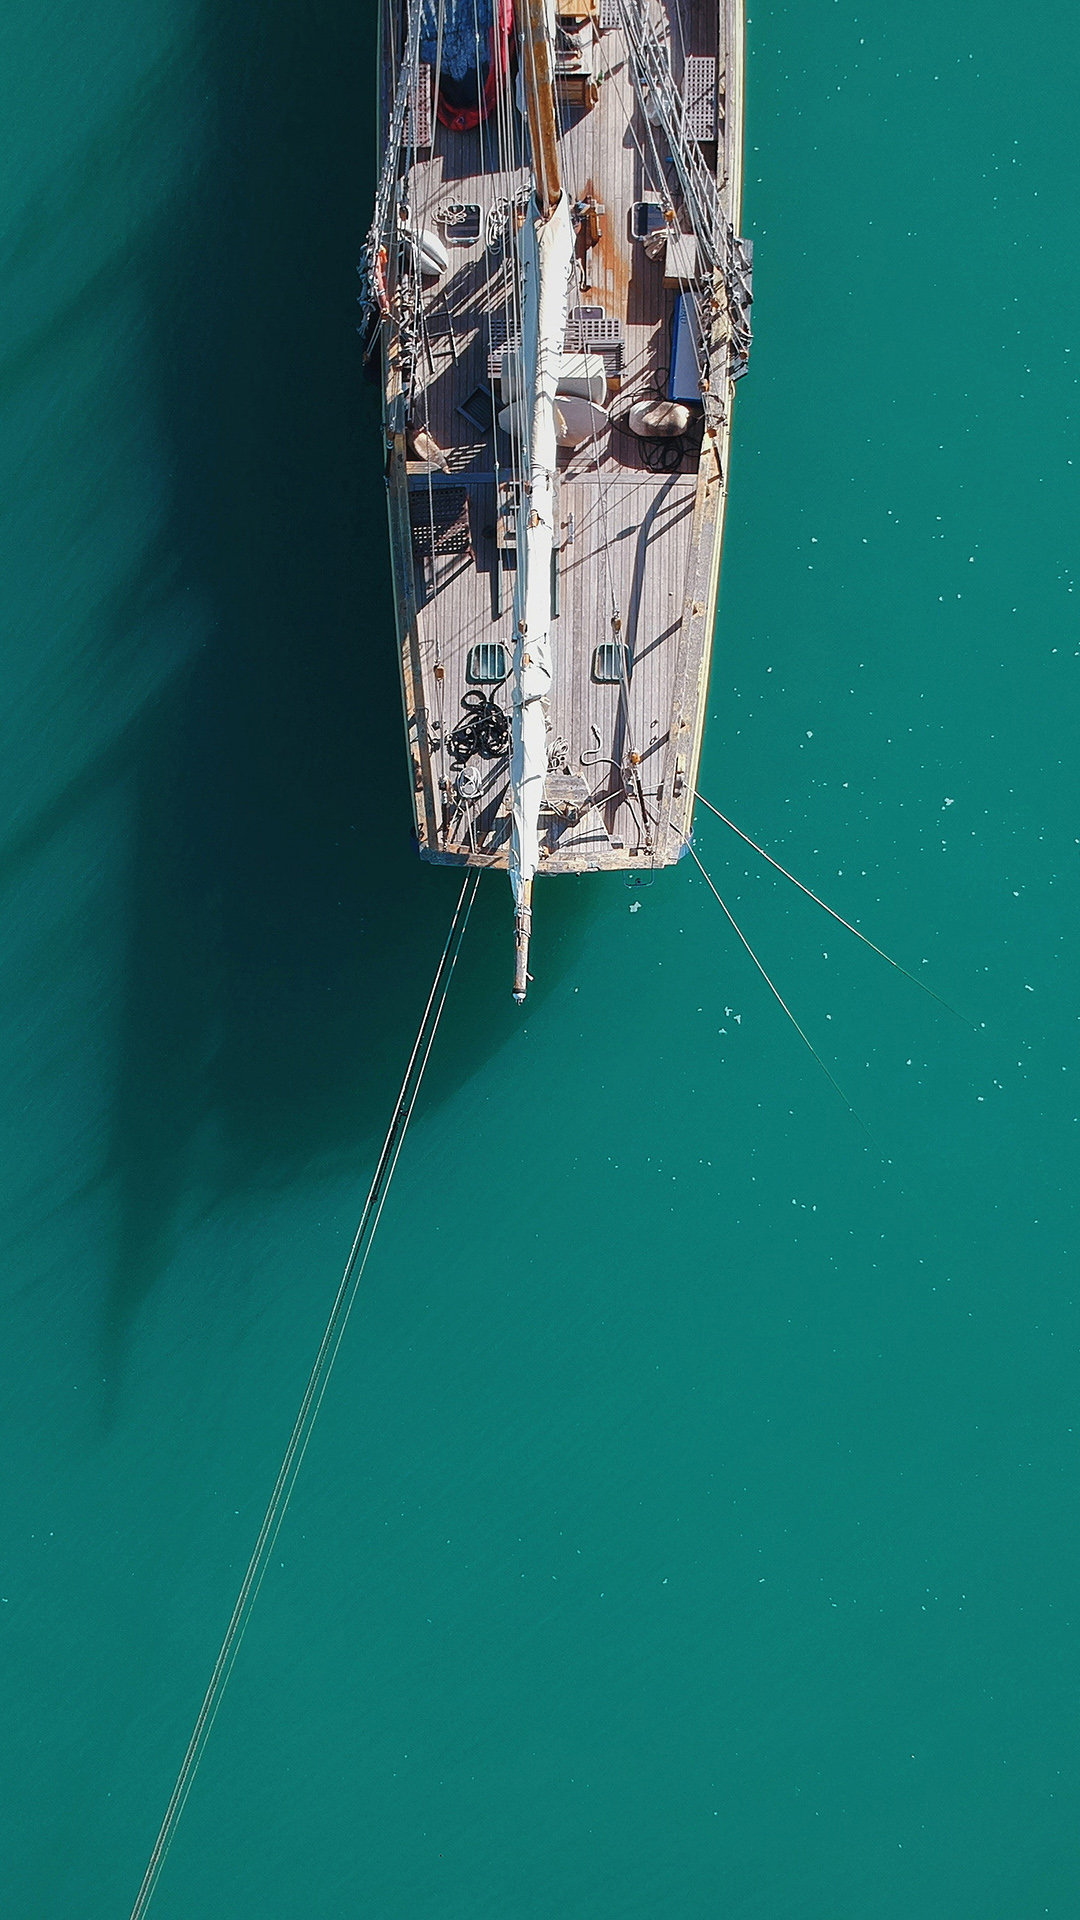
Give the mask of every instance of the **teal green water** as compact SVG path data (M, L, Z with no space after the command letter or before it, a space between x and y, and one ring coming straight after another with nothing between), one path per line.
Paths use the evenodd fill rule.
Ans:
M701 819L698 850L883 1150L879 1157L812 1062L687 863L638 894L599 881L540 889L534 992L522 1019L510 1004L508 889L484 886L420 1110L306 1468L154 1906L164 1920L631 1920L1019 1920L1078 1912L1077 825L1075 14L1055 0L1035 12L841 5L752 9L746 224L757 244L757 348L741 394L704 791L973 1020L955 1021ZM368 7L13 0L0 27L5 231L2 1067L4 1253L0 1912L9 1920L103 1920L129 1912L306 1378L456 889L410 850L373 397L357 367L354 265L372 190L373 33Z

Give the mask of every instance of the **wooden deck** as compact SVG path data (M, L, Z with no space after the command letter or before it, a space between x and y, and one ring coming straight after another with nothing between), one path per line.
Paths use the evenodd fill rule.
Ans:
M588 286L574 297L622 329L621 369L609 387L610 432L560 460L555 686L548 710L549 771L542 827L541 873L651 867L676 860L690 830L714 625L732 410L729 382L716 435L698 433L675 472L652 472L623 422L633 400L665 389L676 293L630 231L631 205L656 193L643 165L647 134L637 107L620 30L608 29L594 51L602 83L593 109L566 108L558 154L570 201L590 199L603 207L601 240L587 255ZM449 245L450 267L425 295L425 336L417 356L410 419L406 422L393 355L386 363L388 482L404 695L420 851L427 860L506 866L510 833L507 755L503 750L463 754L459 726L483 695L509 716L510 688L475 676L513 658L513 553L500 543L499 489L513 480L506 436L459 411L490 380L505 333L513 328L498 256L485 242L489 211L526 186L525 173L494 171L490 129L455 135L436 124L433 151L416 161L412 194L420 225L453 240L440 215L452 201L481 207L481 235L469 245ZM725 211L738 231L742 124L742 5L730 0L720 7L689 3L670 27L678 58L716 61L718 141L701 149L715 167ZM407 455L406 432L424 426L446 456L446 470L431 471Z

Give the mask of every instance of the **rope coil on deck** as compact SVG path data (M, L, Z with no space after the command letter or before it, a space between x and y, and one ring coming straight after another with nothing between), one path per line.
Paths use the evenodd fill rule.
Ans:
M387 1133L311 1373L247 1570L130 1918L141 1920L148 1908L188 1796L249 1621L304 1458L355 1299L428 1062L479 883L480 871L473 871L464 881Z

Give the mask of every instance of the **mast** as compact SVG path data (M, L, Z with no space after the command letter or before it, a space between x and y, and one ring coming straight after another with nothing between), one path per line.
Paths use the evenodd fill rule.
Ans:
M518 18L523 44L523 79L532 153L532 164L537 204L545 219L553 212L561 194L554 101L553 46L553 21L545 0L518 0Z
M555 535L557 449L555 403L563 356L569 277L573 260L574 230L559 173L553 75L554 16L551 0L517 0L523 75L532 151L534 198L518 237L522 276L522 395L526 415L517 538L518 570L515 599L515 640L511 771L512 833L509 865L515 905L514 999L521 1005L527 992L533 878L538 861L539 816L547 770L545 702L552 686L552 557Z

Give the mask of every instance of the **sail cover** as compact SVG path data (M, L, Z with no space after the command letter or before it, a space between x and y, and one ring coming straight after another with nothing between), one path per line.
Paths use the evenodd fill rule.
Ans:
M512 798L512 834L509 866L516 908L526 905L525 889L537 869L539 815L547 769L545 701L551 688L552 557L555 534L557 444L554 402L562 365L569 282L575 238L565 191L547 220L541 218L534 202L519 234L522 274L522 354L527 436L517 538L518 557L511 776Z
M438 120L454 131L467 131L489 117L495 106L500 83L507 69L513 22L513 0L422 0L419 28L419 59L438 74Z

